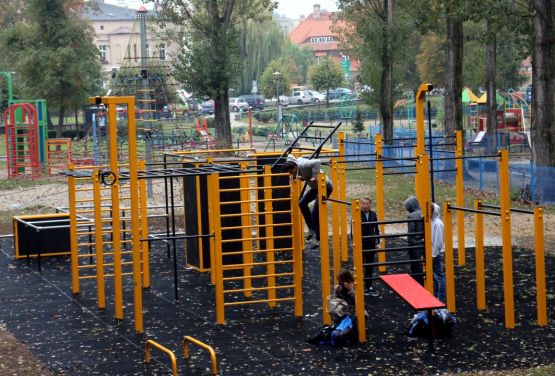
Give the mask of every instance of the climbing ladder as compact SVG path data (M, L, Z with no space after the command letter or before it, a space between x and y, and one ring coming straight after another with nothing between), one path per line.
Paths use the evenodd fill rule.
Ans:
M48 139L46 143L47 159L46 168L46 172L49 176L56 172L60 172L62 170L67 169L68 164L71 163L72 149L72 140L69 138L61 138L57 139Z
M38 133L36 108L30 103L17 103L9 106L4 113L4 119L6 134L6 148L8 175L9 178L28 176L36 179L41 173L42 166L40 162Z

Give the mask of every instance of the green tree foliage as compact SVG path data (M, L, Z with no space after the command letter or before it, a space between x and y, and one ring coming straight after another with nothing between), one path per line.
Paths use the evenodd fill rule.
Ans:
M445 67L445 37L434 32L430 31L423 36L421 42L419 52L416 58L416 63L420 82L427 82L432 84L437 87L444 87L445 85L446 74Z
M54 108L58 110L59 120L56 136L61 136L61 129L66 111L78 109L100 84L100 66L98 49L93 43L93 29L83 21L71 7L73 2L69 0L27 0L26 17L24 21L18 21L0 33L0 53L17 76L22 92L21 96L28 98L46 98L50 109Z
M320 91L325 90L327 95L326 96L327 106L329 106L329 90L335 88L340 87L344 81L344 74L339 62L328 58L322 58L317 64L311 65L308 69L308 80L315 89Z
M279 95L289 95L289 89L292 83L292 78L296 73L298 69L294 63L283 58L271 61L266 68L260 79L260 90L263 95L268 98L276 97L276 96L279 91ZM276 77L275 72L280 72L279 79Z
M237 92L242 93L250 93L252 89L252 84L253 80L260 81L263 73L271 61L281 58L294 62L296 66L296 71L292 73L291 79L293 83L300 83L305 82L306 78L307 67L315 61L312 50L305 47L300 47L292 43L286 34L282 31L274 20L268 20L264 22L255 22L251 20L246 22L241 31L240 40L240 58L242 62L242 68L239 82L238 83Z
M357 107L356 111L356 115L352 128L354 133L358 134L362 133L364 130L364 125L362 117L362 113L360 109L360 108Z
M275 0L193 0L185 2L181 0L153 0L159 11L159 19L162 24L170 22L178 26L175 34L170 36L183 44L176 73L176 78L185 85L186 89L201 97L211 97L215 102L215 120L217 147L228 148L232 146L232 140L229 109L229 90L238 79L241 69L240 46L240 29L248 20L261 21L269 19L271 10L275 7Z

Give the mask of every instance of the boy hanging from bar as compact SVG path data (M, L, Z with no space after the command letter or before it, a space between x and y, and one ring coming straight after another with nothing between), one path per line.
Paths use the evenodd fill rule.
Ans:
M306 224L308 228L307 241L313 240L311 247L313 249L319 247L320 234L319 223L319 210L317 198L318 191L317 180L318 174L324 172L320 169L321 163L320 159L310 159L302 157L296 159L293 155L288 155L283 167L283 170L288 172L294 179L298 178L307 184L310 189L303 194L299 201L299 206ZM328 176L326 176L326 198L330 196L333 190L333 186ZM315 200L311 211L309 204Z
M380 235L378 224L373 222L377 222L377 215L371 208L372 202L370 198L364 197L361 201L361 217L362 250L364 269L364 282L365 288L364 293L368 296L375 297L379 296L379 293L373 289L372 281L374 266L368 264L373 264L375 261L376 250L380 248L380 239L374 236Z

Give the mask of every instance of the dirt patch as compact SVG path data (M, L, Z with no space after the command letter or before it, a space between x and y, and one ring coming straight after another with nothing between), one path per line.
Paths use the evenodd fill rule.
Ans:
M21 342L17 341L13 335L0 323L0 354L2 354L0 361L0 374L5 375L11 375L15 376L22 375L43 375L47 376L52 375L41 363Z

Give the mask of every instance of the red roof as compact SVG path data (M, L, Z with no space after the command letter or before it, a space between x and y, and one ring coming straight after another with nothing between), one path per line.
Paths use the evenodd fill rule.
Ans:
M323 10L318 17L313 13L308 16L300 22L295 29L293 29L289 35L292 42L298 45L309 41L309 37L317 37L334 36L335 34L331 31L333 24L333 17L334 13Z

